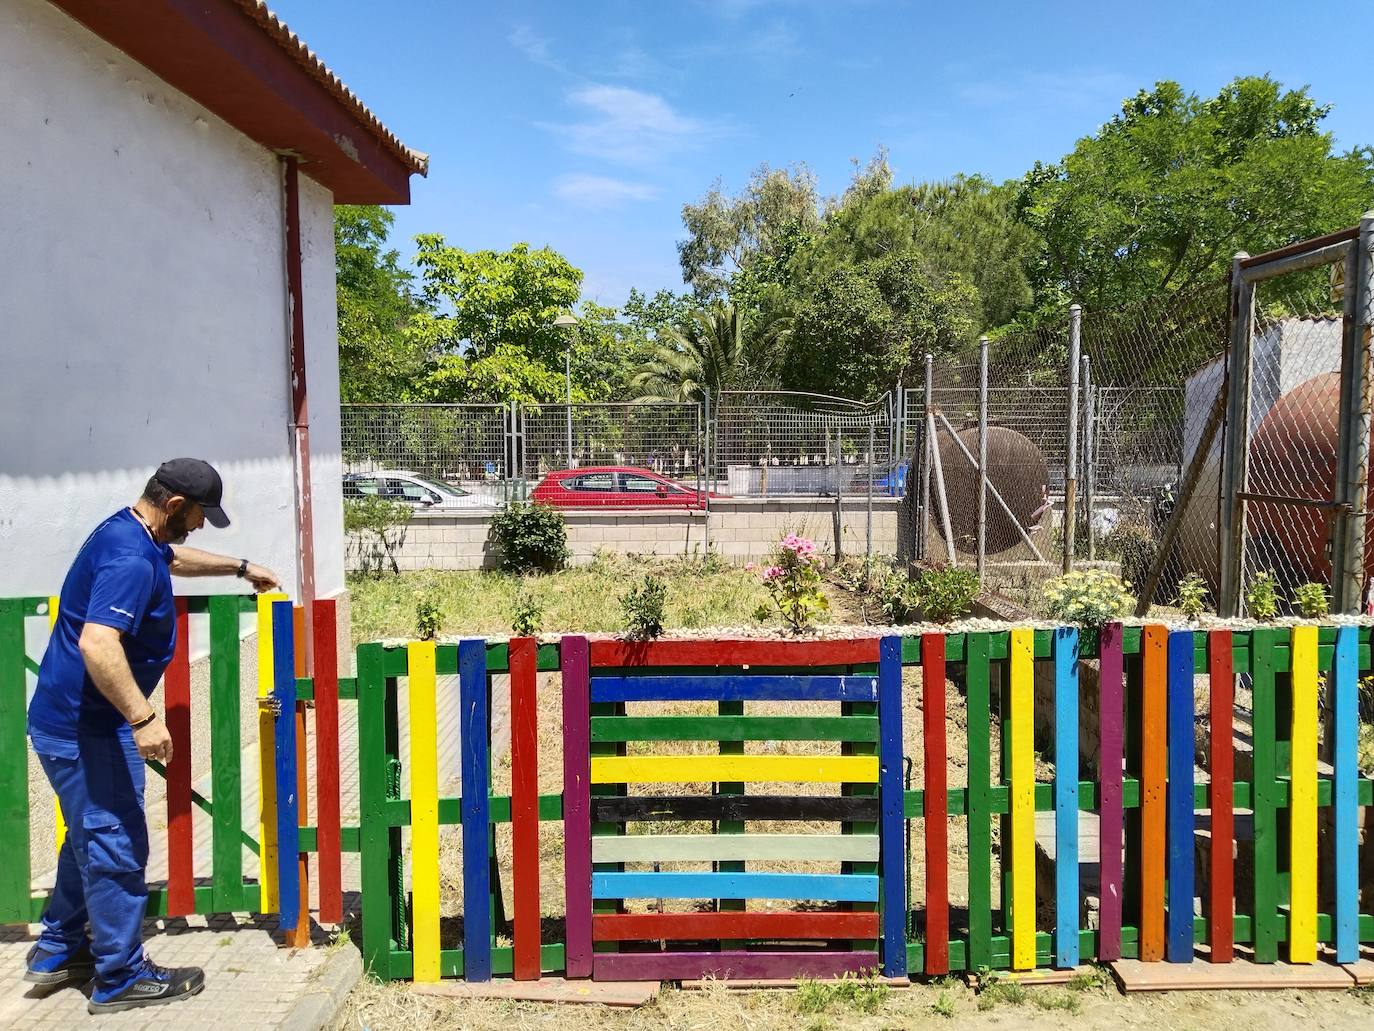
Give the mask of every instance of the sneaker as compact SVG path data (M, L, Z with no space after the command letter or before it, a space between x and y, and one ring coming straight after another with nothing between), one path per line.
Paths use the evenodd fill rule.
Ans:
M204 989L204 973L199 967L163 968L146 959L143 968L137 976L123 988L107 998L98 1001L94 993L88 1003L88 1013L95 1014L121 1011L147 1006L165 1004L194 996Z
M35 944L27 955L26 970L23 976L24 981L51 988L74 983L83 984L91 979L94 973L94 960L86 943L70 954L49 951Z

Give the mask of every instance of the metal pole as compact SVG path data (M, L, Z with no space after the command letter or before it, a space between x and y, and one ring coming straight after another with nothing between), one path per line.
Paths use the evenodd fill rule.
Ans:
M919 502L921 523L918 536L918 556L922 559L928 559L929 539L931 523L930 511L931 463L932 434L930 433L933 392L933 356L927 352L925 359L924 396L924 410L922 414L922 430L923 444L921 450L920 489Z
M957 551L952 530L942 464L936 437L935 418L933 414L927 413L927 430L931 445L932 464L940 506L941 521L946 543L949 565L957 568Z
M873 469L875 434L872 418L870 416L868 428L867 483L866 516L866 532L865 575L866 579L870 570L872 554L873 516Z
M1077 502L1076 493L1079 400L1078 391L1080 343L1081 308L1076 302L1069 307L1069 370L1067 437L1067 452L1065 466L1065 490L1063 508L1063 555L1062 570L1066 574L1072 571L1075 547Z
M568 468L573 468L573 439L572 416L572 399L570 369L571 349L572 343L570 338L565 355L566 409L566 459Z
M1247 255L1240 251L1233 259L1230 299L1230 339L1226 372L1227 401L1218 525L1219 563L1218 615L1235 618L1239 611L1245 540L1245 500L1241 496L1248 480L1251 398L1252 346L1254 287L1243 274L1242 262Z
M710 498L714 483L712 475L711 448L712 444L710 399L709 388L703 387L703 412L705 436L705 452L703 459L706 466L706 491L704 499L703 558L710 556Z
M1085 532L1087 536L1087 559L1090 563L1096 560L1096 538L1094 522L1096 475L1095 471L1097 439L1095 423L1097 411L1096 397L1092 382L1089 356L1083 355L1081 359L1081 374L1084 402L1084 437L1082 466L1084 485L1083 505L1085 512Z
M1364 587L1364 514L1369 458L1370 412L1368 392L1371 324L1374 320L1374 212L1367 212L1361 221L1359 237L1349 249L1344 260L1344 296L1339 445L1334 500L1351 507L1335 509L1332 530L1332 600L1337 612L1358 614Z
M842 430L837 426L835 441L836 472L835 480L834 547L836 563L842 561L843 555L842 537L843 533L843 514L844 468L842 446Z
M988 482L987 492L1003 511L1016 528L1022 539L1039 562L1046 562L1031 536L1021 524L1018 517L1008 505L995 484ZM977 459L959 438L955 429L943 412L937 412L934 417L943 425L951 440L976 474L978 466Z
M988 337L980 337L979 366L979 406L977 471L979 486L977 505L977 574L980 581L985 578L986 567L987 509L986 505L988 484L987 469L988 405Z

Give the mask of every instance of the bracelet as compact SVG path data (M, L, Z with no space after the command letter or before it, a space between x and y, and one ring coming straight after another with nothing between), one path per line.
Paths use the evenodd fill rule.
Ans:
M155 709L151 709L148 715L136 722L130 723L131 729L136 731L150 724L159 717Z
M245 578L249 563L249 559L243 558L240 563L236 575L239 578Z

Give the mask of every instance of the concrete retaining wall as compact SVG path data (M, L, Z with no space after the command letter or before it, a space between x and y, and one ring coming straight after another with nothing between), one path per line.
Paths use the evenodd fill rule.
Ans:
M711 549L729 561L741 563L765 558L781 538L791 531L814 539L822 553L834 556L837 520L841 553L847 556L864 556L867 520L865 499L846 499L838 520L834 498L791 498L783 499L722 499L713 501L710 516ZM571 510L565 513L573 564L587 563L600 549L611 553L680 557L703 553L706 540L706 516L701 512L626 510ZM488 539L489 515L482 513L415 513L396 556L401 570L495 568L497 556ZM896 554L899 499L873 499L873 554L888 557ZM373 544L355 537L348 542L347 561L349 569L362 568Z

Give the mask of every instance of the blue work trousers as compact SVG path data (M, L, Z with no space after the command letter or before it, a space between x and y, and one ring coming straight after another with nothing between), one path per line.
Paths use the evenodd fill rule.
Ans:
M146 872L149 845L144 806L145 767L127 727L109 735L83 734L78 739L78 758L70 759L39 752L38 758L60 802L68 829L59 854L55 889L44 914L39 946L50 952L72 953L84 942L89 922L90 948L96 967L96 991L102 995L119 991L136 976L143 966L142 926L147 902Z

